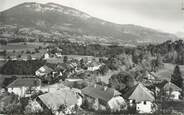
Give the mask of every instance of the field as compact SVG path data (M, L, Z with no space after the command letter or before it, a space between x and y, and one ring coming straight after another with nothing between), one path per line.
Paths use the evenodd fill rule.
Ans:
M2 45L0 46L0 50L5 50L9 51L16 50L32 50L30 49L39 48L37 47L42 46L43 48L44 44L42 43L9 43L6 45Z
M11 56L10 57L14 58L19 55L21 55L22 58L26 58L28 54L26 54L27 51L31 52L35 52L35 48L39 48L40 47L42 48L39 52L40 53L33 53L35 54L31 53L31 55L32 57L37 58L41 57L46 51L46 49L42 49L44 48L47 46L48 46L48 44L40 43L31 43L27 42L25 43L21 42L23 43L9 43L6 45L0 45L0 51L6 50L7 52L7 56ZM0 59L3 59L3 56L0 56Z
M159 70L156 74L160 79L170 80L170 78L173 72L176 65L177 64L164 63L164 68ZM184 65L180 65L179 68L180 66L180 70L181 72L183 76L184 74Z

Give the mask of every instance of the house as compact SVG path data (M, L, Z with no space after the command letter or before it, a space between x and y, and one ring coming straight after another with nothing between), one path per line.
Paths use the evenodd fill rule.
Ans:
M144 79L151 80L152 81L156 79L157 78L154 72L145 71L145 74Z
M76 106L81 106L79 105L78 104L78 98L75 93L75 92L71 91L73 90L67 89L61 89L63 90L59 90L55 92L43 94L43 95L38 96L37 101L41 106L44 110L46 109L51 111L52 113L57 114L59 113L59 110L61 106L65 106L67 108L62 112L65 112L67 114L71 114L73 110L75 107Z
M43 59L49 59L50 57L51 56L47 53L45 53L43 57L45 58Z
M55 53L56 58L62 58L62 54L60 53Z
M103 65L96 62L97 61L93 61L87 64L88 69L87 67L87 69L90 71L94 71L99 69L99 68Z
M175 85L174 83L169 82L164 85L163 89L167 96L169 96L169 98L175 100L179 100L180 98L181 93L182 89Z
M52 72L55 71L51 68L45 65L41 67L35 72L35 74L36 76L41 77L45 76L52 75Z
M127 106L126 105L125 101L122 96L121 98L121 93L114 89L98 85L95 84L94 86L89 86L83 89L82 90L83 95L84 93L85 99L85 103L86 101L89 105L89 108L87 109L101 110L105 110L118 111L126 109Z
M19 78L17 79L8 85L7 88L9 93L13 93L19 96L20 97L28 97L32 95L34 93L39 91L41 86L41 80L36 78Z
M153 103L155 99L154 96L154 94L148 89L140 83L137 84L137 85L133 87L124 94L124 98L128 99L130 102L129 101L130 105L129 104L130 108L132 105L132 108L135 104L136 108L136 112L137 111L140 113L150 113L154 112L153 106L154 108L155 104Z

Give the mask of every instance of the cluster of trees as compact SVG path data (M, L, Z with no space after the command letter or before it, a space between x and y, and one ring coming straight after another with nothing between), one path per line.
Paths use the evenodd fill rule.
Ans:
M1 51L0 52L0 56L6 56L7 55L7 51L5 50Z
M39 68L44 65L45 65L46 61L42 60L34 60L22 61L24 60L17 61L9 60L6 64L5 63L1 69L1 73L3 74L10 75L16 75L14 74L19 75L28 75L32 74Z
M182 89L184 88L183 85L183 81L182 74L180 70L180 68L177 64L174 70L172 75L171 76L171 82L173 83Z
M178 40L173 42L170 40L160 44L155 45L153 44L146 45L134 47L128 47L113 45L107 46L96 44L84 44L74 43L67 41L63 41L59 43L57 43L57 46L62 49L62 53L66 55L71 55L69 54L78 55L89 55L99 57L105 56L108 57L115 55L119 55L123 53L133 56L131 57L133 61L133 62L137 64L141 62L144 58L155 57L156 57L160 56L162 61L169 63L179 64L183 65L184 63L184 44L183 40Z
M7 41L2 39L1 41L0 39L0 45L7 45Z
M111 87L112 87L116 89L117 90L121 91L122 92L126 90L128 88L130 88L134 86L135 84L134 85L135 81L134 76L127 72L121 72L119 73L111 76L111 77L109 81L110 88Z
M114 46L116 45L109 46L105 46L97 44L87 44L89 45L84 44L74 43L67 41L62 41L62 43L59 43L57 44L60 49L62 49L62 53L65 55L72 55L70 54L77 55L84 55L100 57L105 56L116 55L120 54L125 51L125 47L121 46ZM126 48L126 50L128 53L130 49L131 51L131 48Z
M184 44L183 40L178 40L173 42L170 40L167 41L161 44L155 45L151 45L147 46L147 48L153 56L154 55L159 54L163 57L163 61L167 63L170 63L182 65L184 64Z

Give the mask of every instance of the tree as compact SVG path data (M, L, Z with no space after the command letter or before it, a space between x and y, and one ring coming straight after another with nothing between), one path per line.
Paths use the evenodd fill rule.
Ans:
M20 54L16 56L18 57L16 58L21 58L21 54Z
M108 66L107 65L103 65L99 68L98 72L99 70L100 74L105 75L109 70Z
M27 60L32 60L32 56L31 55L27 55Z
M110 79L109 80L109 86L113 88L114 88L119 91L123 91L125 88L129 88L134 86L135 84L135 79L134 79L132 74L125 72L121 71L123 72L121 72L117 74L112 75Z
M63 104L59 106L58 111L59 112L65 113L67 106L64 104Z
M7 55L7 50L3 50L2 54L6 57Z
M183 88L183 79L181 73L180 68L177 64L176 66L171 77L171 82L178 86L178 87Z
M64 56L63 61L65 64L68 60L68 57L66 56Z
M84 59L81 59L80 62L80 68L85 68Z
M119 62L120 63L118 59L114 56L111 56L108 60L107 65L109 69L114 70L118 70L119 66Z

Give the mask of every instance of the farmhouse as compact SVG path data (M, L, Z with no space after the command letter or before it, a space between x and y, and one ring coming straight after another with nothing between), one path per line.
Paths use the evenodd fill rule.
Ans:
M130 106L136 105L136 110L140 113L152 113L154 111L153 108L154 104L153 102L155 99L152 92L140 83L138 83L138 84L129 90L124 96L126 98L130 101Z
M7 86L8 91L9 93L13 93L19 96L20 97L28 97L30 96L35 92L39 91L41 86L41 80L36 78L19 78L17 79Z
M50 57L51 56L47 53L44 54L44 59L49 59Z
M89 72L90 71L94 71L99 69L102 65L96 62L97 61L93 61L87 64Z
M52 75L52 72L55 71L51 68L45 65L41 67L35 72L35 75L41 77L46 76L47 78L48 75Z
M37 98L37 102L41 105L44 110L47 109L52 111L52 113L57 114L59 113L59 110L61 106L66 106L66 108L64 112L67 114L71 114L73 109L76 105L79 106L81 105L77 105L78 103L78 99L76 95L72 90L68 89L61 89L63 90L59 90L56 92L48 93L41 95Z
M62 54L60 53L55 53L56 58L62 58Z
M163 89L165 92L168 97L169 95L169 98L175 100L179 100L181 93L182 89L175 85L174 83L169 82L165 84L163 88Z
M124 99L120 96L121 94L121 93L114 89L98 85L95 84L94 86L89 86L83 89L82 88L82 92L85 96L85 100L89 105L89 109L100 110L108 110L108 109L112 111L119 111L125 109L127 108L125 107L127 107Z

